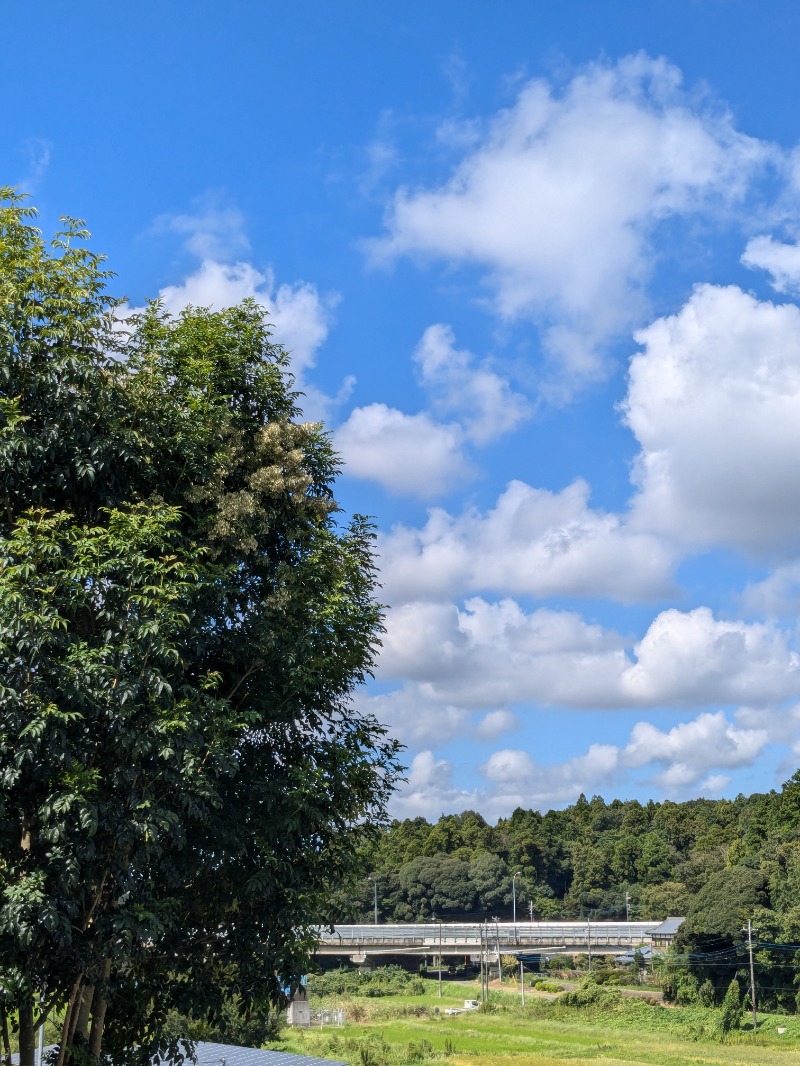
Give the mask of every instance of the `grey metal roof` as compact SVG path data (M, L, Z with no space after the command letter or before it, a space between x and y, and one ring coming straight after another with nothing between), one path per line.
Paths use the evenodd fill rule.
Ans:
M630 963L635 961L637 953L640 954L643 959L648 960L652 958L654 953L651 947L647 946L628 951L614 957L614 961L618 963Z
M195 1046L196 1066L347 1066L340 1060L333 1060L268 1050L262 1050L211 1042L197 1042Z
M333 1060L268 1050L262 1050L210 1042L197 1042L195 1046L196 1066L347 1066L342 1060ZM15 1054L11 1057L14 1063L19 1063L19 1056ZM45 1051L51 1051L53 1046L48 1046ZM184 1060L189 1064L191 1059Z
M195 1046L196 1066L347 1066L340 1060L333 1060L268 1050L262 1050L210 1042L197 1042Z
M685 919L684 917L670 917L650 932L650 937L663 937L675 935Z

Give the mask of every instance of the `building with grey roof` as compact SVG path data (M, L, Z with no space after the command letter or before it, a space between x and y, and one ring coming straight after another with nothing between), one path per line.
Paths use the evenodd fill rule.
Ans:
M262 1050L211 1042L200 1041L195 1043L196 1066L347 1066L343 1061L268 1050Z
M686 918L683 917L670 917L650 932L651 943L654 950L664 950L672 945L679 928Z
M268 1050L263 1050L211 1042L195 1042L196 1066L348 1066L343 1061ZM12 1058L13 1064L18 1064L19 1056L15 1053ZM44 1049L46 1062L47 1053L54 1049L52 1045ZM185 1061L188 1065L192 1061L187 1057Z

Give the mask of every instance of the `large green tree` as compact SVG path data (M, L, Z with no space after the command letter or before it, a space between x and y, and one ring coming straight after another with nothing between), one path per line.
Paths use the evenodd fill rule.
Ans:
M61 1066L73 1047L143 1062L157 1049L170 1050L163 1026L168 1009L221 1014L223 998L234 994L243 1007L280 1001L282 988L298 980L333 891L353 872L360 831L381 822L397 770L397 748L374 719L354 712L350 694L370 670L380 631L369 525L360 517L342 526L332 492L338 462L320 425L300 422L284 350L272 341L262 310L252 302L218 313L192 308L173 318L157 304L131 318L108 296L102 259L85 248L86 232L71 219L48 247L21 199L5 189L0 200L0 986L0 1031L9 1054L9 1026L18 1025L22 1066L32 1066L34 1034L45 1010L62 1012Z

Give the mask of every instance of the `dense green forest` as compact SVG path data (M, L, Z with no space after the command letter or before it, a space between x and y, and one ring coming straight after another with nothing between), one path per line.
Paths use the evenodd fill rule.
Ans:
M627 906L631 920L686 916L664 981L673 998L691 1000L702 986L719 1001L732 977L747 964L742 927L751 918L761 987L768 1002L792 1010L796 1005L800 934L800 770L778 791L730 800L640 803L581 796L573 806L544 814L519 808L492 826L474 810L442 817L434 825L421 818L398 821L364 847L364 877L354 892L337 900L339 920L373 921L376 883L379 918L381 922L512 916L512 878L516 893L517 919L625 919Z
M395 822L366 846L363 857L364 878L354 896L339 901L343 918L371 921L373 917L374 877L378 883L379 918L382 922L493 916L511 919L512 879L515 872L518 919L618 919L626 917L626 895L630 899L630 919L661 919L669 915L685 915L696 894L714 878L735 870L751 870L760 887L760 901L782 914L800 904L800 770L779 791L733 799L647 802L579 798L573 806L544 813L519 808L492 826L476 811L443 816L433 825L421 817Z

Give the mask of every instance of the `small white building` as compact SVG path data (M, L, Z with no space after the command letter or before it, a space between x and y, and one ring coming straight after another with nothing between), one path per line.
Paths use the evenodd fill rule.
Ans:
M288 1006L286 1018L288 1025L292 1026L309 1027L311 1023L311 1011L310 1004L305 986L300 984L295 992Z

